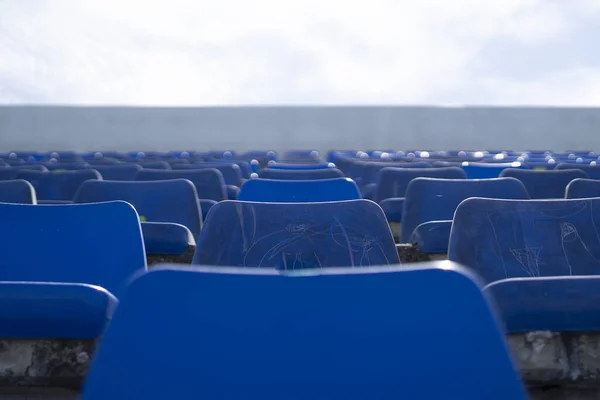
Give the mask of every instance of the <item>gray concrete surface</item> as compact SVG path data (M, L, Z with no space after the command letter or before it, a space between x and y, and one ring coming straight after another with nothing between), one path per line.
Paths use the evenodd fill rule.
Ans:
M50 150L113 150L126 151L143 149L156 151L230 149L238 150L269 149L280 150L310 148L325 151L333 148L374 149L510 149L517 150L547 148L554 150L578 149L583 148L600 149L600 108L461 107L457 108L384 106L378 107L226 107L180 108L32 106L0 106L0 151L17 150L43 151Z

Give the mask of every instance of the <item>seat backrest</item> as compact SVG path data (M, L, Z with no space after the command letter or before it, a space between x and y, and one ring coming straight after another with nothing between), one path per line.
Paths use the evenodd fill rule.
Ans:
M12 180L8 181L0 181L0 203L36 204L37 204L37 200L35 190L31 184L24 180Z
M573 180L567 185L566 189L565 198L569 199L584 198L600 197L600 180L578 178Z
M87 169L68 171L54 171L50 172L21 169L17 175L17 179L23 179L31 183L35 189L38 200L72 200L79 187L85 182L91 180L102 180L101 174L95 170L91 169Z
M452 220L456 207L465 199L471 197L479 197L519 199L529 199L525 186L519 180L512 178L470 179L463 180L455 179L421 178L415 178L409 184L405 196L402 214L402 220L400 242L408 243L414 229L421 223L440 220Z
M295 180L306 180L329 179L337 178L345 176L340 170L336 168L316 169L312 170L300 169L295 170L291 169L290 170L282 169L265 168L257 172L259 177L265 179Z
M450 236L448 258L464 265L477 272L488 283L507 278L572 275L595 275L600 273L600 239L595 227L600 225L600 199L570 200L530 200L526 201L473 198L463 201L456 210Z
M600 332L600 319L596 316L600 315L600 276L560 276L556 277L514 278L497 281L490 284L484 288L484 292L490 295L496 304L507 333L511 334L538 331L565 332Z
M174 164L173 167L174 170L191 170L214 169L220 171L223 177L224 181L226 185L240 186L242 181L242 173L240 167L236 164L229 162L201 162L203 163L187 164Z
M312 162L303 162L291 163L271 161L268 163L268 167L273 169L294 170L309 170L324 169L336 167L330 163Z
M351 266L365 266L395 264L399 262L392 234L383 212L377 204L367 200L349 200L349 201L314 203L269 203L234 201L224 201L213 206L209 212L203 229L198 240L193 263L207 265L294 269Z
M135 180L140 181L152 181L178 179L187 179L193 183L197 190L198 196L201 199L220 201L227 199L227 192L225 186L225 182L221 173L218 169L185 169L163 170L144 169L138 173Z
M4 223L0 225L0 281L25 281L83 283L101 286L117 296L133 274L147 268L141 231L137 213L131 205L124 202L108 202L108 203L77 205L25 205L0 203L0 218Z
M20 170L20 169L8 166L1 166L0 169L0 181L6 181L16 179L17 175Z
M94 169L98 171L102 176L104 180L131 181L136 180L137 173L143 169L140 165L132 163L127 164L115 165L94 165Z
M352 178L360 178L361 185L371 184L376 182L378 172L384 168L430 168L431 164L427 162L390 162L368 161L357 161L352 164L350 171L348 172L348 176Z
M525 400L525 393L496 317L476 281L456 266L445 262L440 264L426 264L417 269L388 268L330 270L324 269L311 274L278 275L274 272L226 268L164 269L153 270L134 281L121 301L98 348L83 390L83 400L148 398L245 400L366 399L378 400L397 399ZM185 356L168 346L157 346L156 343L177 343L185 348Z
M268 202L321 202L332 201L353 200L362 198L355 182L348 178L341 178L314 180L276 180L255 178L248 180L244 183L238 196L238 200L245 201Z
M378 172L376 186L373 199L378 202L388 198L399 198L404 197L407 187L411 180L420 177L425 177L449 179L467 179L466 174L461 168L455 167L444 167L440 168L383 168Z
M143 162L138 162L139 165L145 169L155 169L170 170L171 166L168 162L164 161L141 161Z
M154 222L167 222L178 223L187 227L193 233L195 238L199 234L202 223L202 215L199 207L198 198L195 187L188 179L174 179L173 180L140 182L120 181L88 181L82 185L74 198L74 203L92 203L116 200L122 200L132 204L135 208L143 221Z
M469 179L481 179L498 178L504 169L524 169L525 167L522 163L518 162L498 163L470 162L465 162L460 165Z
M566 163L560 163L554 168L558 170L571 169L578 169L583 171L587 174L590 179L600 180L600 165L590 165Z
M578 169L558 170L530 170L508 169L501 173L501 177L512 177L520 180L525 186L531 198L536 199L564 198L567 185L574 179L581 178L588 178L587 174L583 171Z

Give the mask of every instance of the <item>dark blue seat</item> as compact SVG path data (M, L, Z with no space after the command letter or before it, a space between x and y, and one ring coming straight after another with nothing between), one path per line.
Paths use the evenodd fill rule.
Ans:
M212 207L198 240L193 263L206 265L256 267L290 269L397 264L399 259L389 226L379 206L368 200L349 200L349 201L314 203L268 203L233 201L224 201Z
M557 170L574 169L578 169L583 171L587 174L590 179L600 180L600 165L579 164L565 163L560 163L554 168Z
M49 172L21 169L17 175L17 179L23 179L30 182L35 189L38 200L62 200L71 201L79 188L84 182L91 180L102 180L102 176L96 171L92 169L86 169L71 171L57 171Z
M103 180L130 181L135 181L138 173L142 168L139 164L130 163L129 164L111 165L94 165L94 169L98 171L102 176Z
M74 171L83 169L87 169L92 168L90 164L82 162L54 162L50 163L44 163L43 165L50 171Z
M348 178L342 178L315 180L276 180L255 178L248 180L244 183L238 196L239 200L244 201L267 202L320 202L361 199L360 193L354 181Z
M600 239L596 230L600 223L600 199L570 200L532 200L526 201L472 198L464 201L457 208L453 223L449 246L448 258L469 267L480 275L488 283L508 278L571 275L595 275L600 273Z
M132 275L146 269L146 263L140 225L137 214L132 206L124 202L108 202L108 203L77 205L27 205L0 203L0 249L0 281L23 281L84 283L101 286L117 296Z
M525 165L519 162L497 163L471 162L463 162L461 167L466 174L468 179L483 179L498 178L504 169L526 169Z
M303 162L293 163L270 161L267 166L272 169L293 170L312 170L332 168L336 165L329 163L322 163L318 162L310 163Z
M336 168L316 169L312 170L302 169L289 169L291 170L281 169L266 168L257 172L258 177L265 179L295 180L306 180L329 179L337 178L345 176L340 170Z
M0 181L0 203L7 203L32 204L37 204L37 200L35 191L32 185L28 182L24 180L11 180L9 181Z
M205 199L217 201L227 200L227 194L223 177L220 171L216 169L196 169L160 170L144 169L137 174L136 181L152 181L178 179L187 179L193 183L197 190L199 199Z
M153 169L170 170L171 166L168 162L164 161L145 161L143 162L138 162L139 165L145 169Z
M192 170L215 169L221 172L225 184L239 187L242 182L242 173L240 167L236 164L229 162L202 162L204 163L190 164L175 164L173 167L174 170Z
M570 199L583 198L600 197L600 180L578 178L573 180L567 185L566 189L565 198Z
M421 253L427 254L446 253L448 249L448 245L452 224L452 220L444 220L442 221L429 221L418 225L413 231L409 242L415 245Z
M581 178L588 178L587 174L583 171L578 169L562 170L530 170L508 169L501 173L501 177L512 177L520 180L525 186L531 198L536 199L564 198L567 185L574 179Z
M569 332L600 332L600 276L561 276L554 277L516 278L500 280L492 283L485 287L484 291L493 298L503 321L508 334L536 331Z
M529 199L525 186L519 180L512 178L472 179L462 180L458 179L416 178L411 181L406 191L402 219L400 242L408 243L415 228L420 224L431 221L451 221L457 206L466 198L473 197L507 198L518 199Z
M199 233L202 223L202 215L200 211L196 189L190 180L183 179L172 179L174 180L140 182L118 181L88 181L82 185L74 198L74 203L92 203L119 200L127 201L134 206L143 222L159 222L176 223L186 226L196 238Z
M425 177L449 179L466 179L466 174L461 168L455 167L429 168L388 168L381 169L378 173L376 184L373 195L373 200L379 203L387 217L388 221L401 222L404 199L407 187L411 180L420 177Z
M445 263L420 265L418 269L403 270L400 266L368 269L320 270L312 274L284 273L228 268L160 269L151 271L135 280L122 300L98 348L82 393L83 400L110 399L200 399L247 400L365 399L376 400L398 399L525 400L525 390L507 350L507 344L492 310L476 281L457 266ZM185 348L185 356L171 347L161 343L178 343Z
M3 166L1 167L0 168L0 181L6 181L16 179L17 175L20 170L20 169L8 166Z
M108 291L100 287L83 284L67 283L21 282L0 282L0 338L39 339L96 339L102 335L118 303L117 299ZM84 262L80 267L86 267Z
M159 254L162 255L179 255L185 253L190 246L195 246L195 238L189 229L183 225L174 223L150 222L142 222L141 225L143 235L146 254L151 255Z

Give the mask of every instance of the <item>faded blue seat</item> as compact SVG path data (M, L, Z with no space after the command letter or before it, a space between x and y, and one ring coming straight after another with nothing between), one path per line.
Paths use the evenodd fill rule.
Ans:
M470 268L481 276L488 283L508 278L574 275L595 275L600 273L600 239L595 227L600 225L600 199L570 200L532 200L526 201L472 198L464 201L457 208L452 227L449 246L448 258Z
M429 168L391 168L387 167L382 169L378 172L376 184L373 195L373 200L379 203L387 217L388 221L399 222L402 220L402 211L406 190L411 180L420 177L425 177L449 179L466 179L466 174L461 168L455 167Z
M574 179L581 178L588 178L587 174L583 171L578 169L558 170L547 170L543 171L533 170L529 170L507 169L501 173L501 177L512 177L520 180L525 186L531 198L536 199L564 198L567 185Z
M152 222L142 222L141 225L143 235L146 254L151 255L159 254L160 255L180 255L186 252L190 246L195 246L195 238L189 229L183 225L174 223Z
M561 276L554 277L516 278L500 280L492 283L485 287L484 291L494 299L506 330L508 334L538 331L567 332L600 332L600 276Z
M378 400L398 399L525 400L525 390L507 350L508 346L493 312L476 281L458 266L444 262L420 265L416 270L393 267L366 269L327 269L301 274L231 268L157 269L145 274L134 281L123 298L98 348L82 393L83 400L110 399L198 399L247 400L365 399ZM169 347L158 343L177 343L185 348L185 356Z
M334 164L330 163L312 162L314 163L306 162L297 162L299 163L269 161L268 168L274 169L293 170L314 170L321 169L334 168L335 166Z
M205 199L217 201L227 200L227 194L223 177L218 169L208 169L191 169L159 170L145 169L139 172L135 180L140 181L153 181L177 179L187 179L193 183L197 190L199 199Z
M600 197L600 180L578 178L573 180L567 185L566 189L565 198L569 199L584 198Z
M578 169L583 171L587 174L590 179L600 180L600 165L579 164L565 163L559 163L555 169L557 170L574 169Z
M102 335L118 303L117 299L108 291L98 286L72 283L18 282L10 282L2 281L0 285L0 338L5 339L17 338L22 339L96 339ZM80 267L86 267L84 262Z
M266 168L257 172L258 177L265 179L295 180L306 180L329 179L344 177L344 174L339 169L335 168L311 169L282 169Z
M171 166L168 162L164 161L145 161L141 162L137 162L142 168L147 169L153 169L170 170Z
M8 181L0 181L0 203L36 204L37 204L37 200L35 190L31 184L24 180L12 180Z
M348 178L340 178L316 180L276 180L255 178L248 180L244 183L238 196L239 201L272 202L320 202L361 199L360 193L354 181Z
M519 180L512 178L474 179L448 179L426 178L415 178L409 184L405 196L402 218L400 241L404 243L408 243L415 228L420 224L431 221L451 221L457 206L466 198L473 197L528 199L529 197L524 186Z
M83 283L101 286L117 296L133 274L145 270L146 263L138 215L130 204L121 201L95 204L75 205L27 205L0 203L0 249L0 281L25 281Z
M17 175L17 179L23 179L31 183L35 189L38 200L58 200L71 201L79 188L84 182L91 180L102 180L102 176L96 171L92 169L87 169L68 171L56 171L48 172L42 171L21 169Z
M132 163L127 164L113 165L94 165L94 169L98 171L102 176L104 180L131 181L136 180L137 173L143 169L140 165Z
M175 164L173 167L174 170L192 170L215 169L221 172L225 184L240 187L243 178L241 170L239 166L231 162L201 162L203 163L187 164Z
M522 163L518 162L496 163L472 162L463 162L461 167L466 174L468 179L483 179L498 178L504 169L524 169L527 167Z
M157 222L176 223L186 226L196 238L199 233L202 223L202 216L199 205L196 189L191 181L184 179L172 179L174 180L140 182L120 181L88 181L82 185L74 198L74 203L92 203L116 200L121 200L129 202L134 206L143 222Z
M87 163L83 162L52 162L42 164L50 171L74 171L84 169L90 169L91 165Z
M270 203L235 201L224 201L212 207L198 240L193 264L290 269L398 264L399 259L389 226L381 209L377 204L367 200L351 200L335 202L311 203Z

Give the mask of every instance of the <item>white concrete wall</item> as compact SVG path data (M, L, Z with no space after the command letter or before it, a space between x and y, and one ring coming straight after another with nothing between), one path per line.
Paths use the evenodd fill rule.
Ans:
M270 149L279 150L313 148L324 151L332 148L371 149L522 149L589 149L600 150L600 108L469 108L411 107L241 107L185 108L77 107L57 106L0 106L0 151L17 150L47 151L68 149L79 151L104 150L191 150L230 149L241 151L255 149Z

